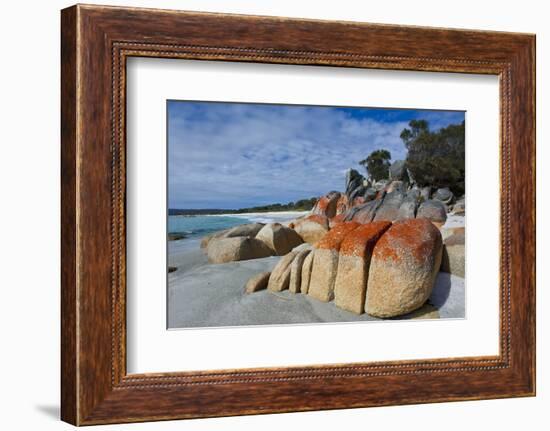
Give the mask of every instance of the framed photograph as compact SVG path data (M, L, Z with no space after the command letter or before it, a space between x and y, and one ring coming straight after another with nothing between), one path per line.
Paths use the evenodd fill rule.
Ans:
M62 420L83 425L529 396L535 395L535 35L523 34L81 5L62 10L62 155Z

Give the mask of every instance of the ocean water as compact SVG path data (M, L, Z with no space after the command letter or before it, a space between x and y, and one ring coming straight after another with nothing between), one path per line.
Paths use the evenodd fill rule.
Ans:
M279 222L281 223L290 221L302 215L304 213L294 212L284 212L280 213L256 213L228 215L208 215L186 216L168 216L168 233L181 233L185 234L186 238L199 238L214 232L230 228L239 225L256 222L264 223Z
M249 223L247 219L239 217L225 216L208 216L199 215L195 216L169 216L168 221L168 233L184 233L188 238L197 237L201 237L213 232L230 228L239 225Z

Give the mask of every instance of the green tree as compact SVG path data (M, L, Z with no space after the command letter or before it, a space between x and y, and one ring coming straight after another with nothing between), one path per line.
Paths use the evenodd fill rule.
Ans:
M410 144L414 141L421 135L425 133L429 133L429 125L427 121L423 120L410 120L409 125L410 129L405 129L401 132L400 136L404 143L408 150Z
M420 186L449 187L457 195L464 194L465 168L465 123L450 125L435 132L430 131L428 122L421 120L414 120L409 123L410 129L404 129L400 136L408 150L406 162L407 167L411 172L415 180Z
M389 174L389 169L390 165L391 155L389 151L382 149L373 151L366 159L360 161L359 164L365 167L370 177L376 181L388 178Z

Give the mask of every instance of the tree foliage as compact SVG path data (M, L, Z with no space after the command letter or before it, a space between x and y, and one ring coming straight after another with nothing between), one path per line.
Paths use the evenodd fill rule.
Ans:
M390 165L391 155L389 151L382 149L373 151L366 159L360 161L359 164L365 167L369 175L374 181L378 181L382 179L387 179L389 175L389 169Z
M409 123L409 128L403 130L400 136L408 151L406 162L407 167L411 172L416 182L421 186L448 187L457 195L463 194L465 189L465 123L450 125L435 132L430 131L428 122L423 120L414 120Z

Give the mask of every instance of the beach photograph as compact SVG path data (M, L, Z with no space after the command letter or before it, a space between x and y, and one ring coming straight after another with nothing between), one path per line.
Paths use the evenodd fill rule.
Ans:
M171 100L167 101L167 174L168 196L167 221L167 329L351 322L456 319L466 318L465 253L466 192L465 173L465 111L299 105Z

